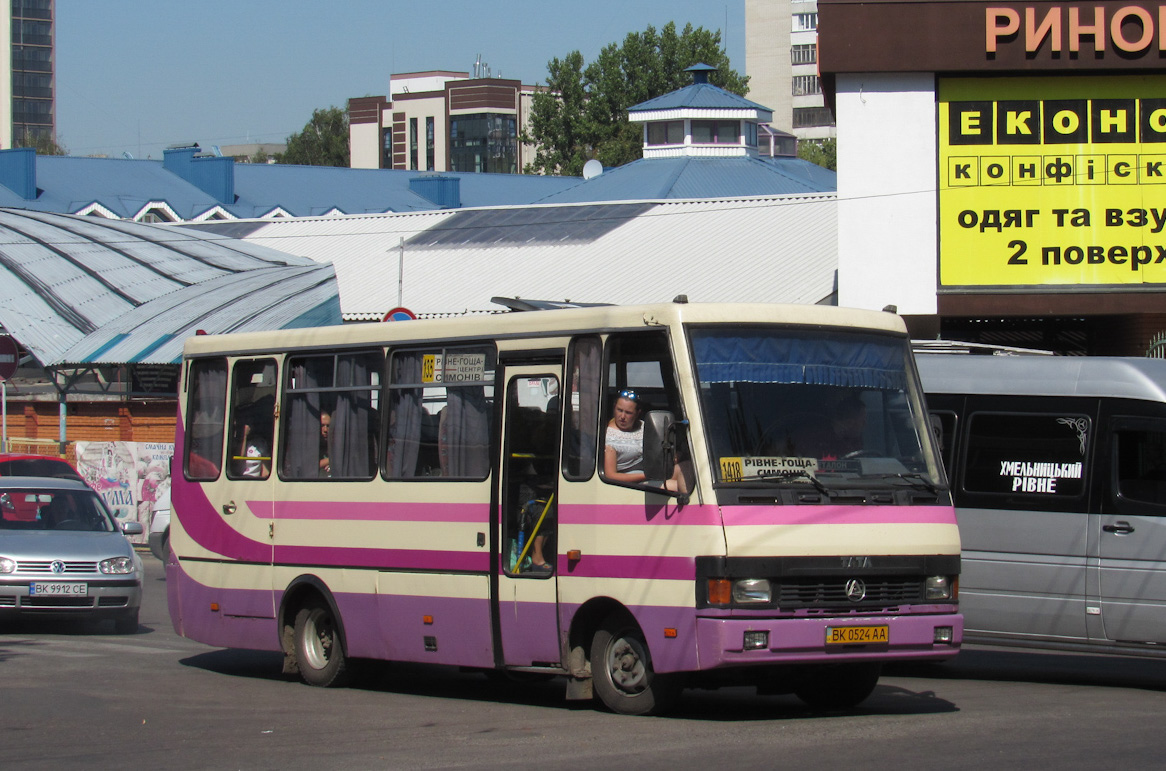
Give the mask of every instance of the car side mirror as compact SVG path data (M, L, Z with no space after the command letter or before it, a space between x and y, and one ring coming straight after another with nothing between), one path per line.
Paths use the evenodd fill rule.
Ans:
M141 523L136 521L119 521L120 529L124 535L140 535L145 532Z

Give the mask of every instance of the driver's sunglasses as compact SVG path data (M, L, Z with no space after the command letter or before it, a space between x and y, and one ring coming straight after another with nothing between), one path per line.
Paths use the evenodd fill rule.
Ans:
M629 389L624 389L618 393L619 398L626 398L638 403L639 398L637 393L633 390Z

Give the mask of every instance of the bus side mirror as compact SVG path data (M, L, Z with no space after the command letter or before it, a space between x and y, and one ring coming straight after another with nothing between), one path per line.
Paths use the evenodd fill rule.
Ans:
M674 467L677 461L678 429L684 423L678 423L671 412L662 410L649 411L644 419L643 461L646 477L650 480L665 480L672 477Z

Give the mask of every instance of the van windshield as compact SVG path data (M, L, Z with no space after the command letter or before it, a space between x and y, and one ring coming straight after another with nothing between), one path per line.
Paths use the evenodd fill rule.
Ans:
M907 339L869 333L765 327L728 329L695 328L691 335L705 427L719 482L812 485L820 487L899 487L906 483L933 489L943 484L910 362Z

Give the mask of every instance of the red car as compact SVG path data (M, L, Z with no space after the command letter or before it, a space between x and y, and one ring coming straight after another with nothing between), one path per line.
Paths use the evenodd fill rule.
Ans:
M83 480L81 476L71 464L64 460L56 457L13 453L0 453L0 476L25 476L44 477Z

